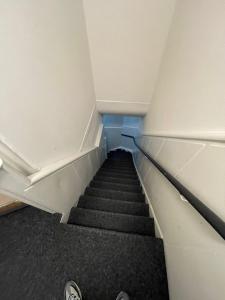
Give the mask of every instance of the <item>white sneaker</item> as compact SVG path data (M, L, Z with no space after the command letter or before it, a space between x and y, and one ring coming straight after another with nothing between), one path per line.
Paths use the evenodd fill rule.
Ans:
M122 291L122 292L119 293L116 299L117 300L129 300L130 299L127 293L126 293Z
M66 283L64 291L64 300L82 300L82 295L80 290L77 284L73 281L70 281Z

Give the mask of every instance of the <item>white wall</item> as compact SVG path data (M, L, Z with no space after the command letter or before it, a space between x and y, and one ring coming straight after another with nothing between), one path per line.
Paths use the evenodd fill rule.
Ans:
M210 300L214 299L223 300L225 292L224 278L225 276L225 242L188 202L184 201L176 190L154 166L141 154L137 152L135 161L137 166L147 195L151 206L151 214L154 218L156 225L159 224L156 229L158 236L163 237L164 243L166 261L170 298L172 300L196 300L203 299ZM183 156L177 151L171 156L168 150L169 146L162 147L161 142L163 142L150 139L149 143L145 142L149 147L149 151L158 161L167 162L166 166L170 165L169 171L176 170L177 167L184 166L191 153L191 149L185 151ZM194 162L190 167L186 174L194 176L197 168L192 168ZM198 192L203 188L207 188L208 183L198 187ZM206 171L205 162L202 161L201 166ZM212 176L217 176L214 169ZM196 161L198 166L201 159Z
M0 80L1 84L0 93L0 158L3 162L0 172L0 190L3 194L14 197L29 204L51 212L61 213L65 222L72 206L76 204L84 189L98 169L105 158L105 144L102 132L101 116L97 112L87 36L82 0L69 0L64 2L57 0L34 1L22 0L18 3L10 0L6 2L0 0Z
M94 149L85 155L53 173L31 186L27 185L27 186L17 180L9 173L4 170L0 170L1 181L0 182L0 191L4 194L13 197L26 203L44 210L54 213L56 212L62 214L62 221L67 222L71 208L77 205L79 198L82 194L105 159L104 139L102 139L100 146Z
M224 83L225 73L225 35L224 31L225 25L225 13L224 0L182 0L178 1L166 49L161 68L158 83L151 104L146 122L145 130L149 133L171 135L197 136L202 136L206 138L225 138L225 87Z
M70 209L74 206L76 206L80 197L105 159L106 157L106 149L102 125L97 124L98 132L97 136L94 142L95 146L85 152L81 155L69 162L68 161L61 165L57 164L55 169L53 170L54 164L44 168L23 180L14 173L9 171L3 166L0 170L0 192L5 195L13 197L21 201L44 210L54 213L56 212L62 214L62 221L66 222L69 216ZM86 144L89 138L87 134L84 144ZM89 123L93 125L93 121ZM93 120L95 119L93 115Z
M142 113L146 113L146 108L152 96L153 91L159 68L162 53L164 48L171 19L175 0L116 0L84 0L84 4L93 70L96 94L97 99L102 112L117 113L116 106L123 110L122 113L133 113L134 108Z
M72 1L47 0L33 1L35 0L7 1L0 0L0 80L1 84L0 93L0 139L21 157L34 166L40 168L79 152L88 122L95 104L95 100L88 45L82 2L81 0Z
M225 26L225 6L223 0L178 0L158 80L149 110L144 123L144 133L149 135L143 136L141 143L145 150L149 153L221 218L225 220L225 115L224 87L225 69L225 58L224 54L225 40L224 30ZM180 195L176 190L154 166L139 153L136 157L136 163L152 208L152 213L158 225L158 232L163 236L164 240L170 295L170 300L224 299L225 291L224 285L225 269L225 242L213 229Z

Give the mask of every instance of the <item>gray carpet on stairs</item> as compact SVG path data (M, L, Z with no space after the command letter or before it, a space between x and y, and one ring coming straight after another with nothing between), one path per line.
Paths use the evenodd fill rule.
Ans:
M116 183L127 184L136 185L140 186L140 184L138 180L127 178L122 178L105 176L97 175L94 178L94 180L104 182L112 182L110 183L114 182Z
M112 230L119 232L133 233L137 234L154 236L155 232L154 231L154 220L148 217L132 215L116 213L102 211L96 210L92 210L84 208L72 208L69 221L70 224L75 224L85 226L105 229Z
M63 292L65 283L69 280L76 281L82 292L84 300L115 300L117 294L122 290L126 291L130 296L130 300L169 300L163 245L163 241L154 237L153 219L148 218L148 207L144 202L144 196L140 191L138 193L107 189L106 185L96 188L88 187L81 198L77 208L71 209L70 224L59 224L60 216L47 213L32 207L28 207L1 217L0 219L0 300L15 299L22 300L63 300ZM131 154L124 151L114 151L109 154L109 159L105 162L104 167L108 166L107 174L110 174L110 164L117 167L121 164L133 166ZM116 178L115 173L106 177ZM132 186L132 182L125 183Z
M101 197L107 198L115 200L129 201L140 202L144 202L145 198L143 194L139 193L128 192L124 191L119 191L107 189L95 188L91 187L87 187L85 191L85 195L87 195Z
M136 185L120 183L110 182L101 182L94 180L90 183L91 188L92 187L94 187L98 188L114 190L121 191L133 192L137 193L141 193L142 191L141 187Z
M107 211L117 213L134 215L143 216L149 216L149 207L148 205L144 203L134 202L123 201L117 200L115 203L115 200L105 198L101 198L89 196L85 195L87 196L81 196L78 205L78 207L96 210Z
M103 169L105 170L101 169L100 169L98 173L97 174L97 175L104 176L119 178L125 178L137 180L138 179L137 175L133 173L131 174L128 173L124 174L121 175L121 173L117 171L118 172L112 172L109 170Z
M114 300L118 292L122 289L127 291L131 296L131 300L158 299L168 299L167 293L166 274L162 240L151 237L125 234L85 227L59 224L53 216L32 207L28 207L9 215L0 218L0 235L1 239L0 248L0 300L18 299L29 300L62 300L64 285L68 280L73 279L79 284L85 300Z

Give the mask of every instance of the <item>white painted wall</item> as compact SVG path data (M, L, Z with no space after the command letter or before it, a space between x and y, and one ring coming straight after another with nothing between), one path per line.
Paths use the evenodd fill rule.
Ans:
M57 0L34 1L22 0L18 3L10 0L6 2L0 0L0 80L1 84L0 93L0 159L2 163L0 173L0 190L3 194L11 196L32 205L48 211L61 213L65 222L72 206L76 204L80 195L98 169L105 158L105 142L102 133L101 117L97 111L85 21L82 0L69 0L64 2Z
M1 84L0 93L0 139L26 161L35 166L41 168L79 152L89 119L94 108L95 100L88 45L82 2L81 0L69 0L65 1L55 0L23 0L16 2L12 0L6 1L0 0L0 80Z
M145 150L149 153L198 197L204 203L225 221L225 188L224 184L225 176L225 90L224 86L225 70L225 5L223 0L178 0L173 21L160 71L159 77L148 113L145 119L143 132L152 136L143 136L141 143ZM224 283L225 271L225 242L200 215L186 202L181 199L180 195L175 189L155 167L138 152L134 158L151 205L152 214L159 225L157 232L163 236L164 240L170 295L170 300L224 299L225 291Z
M146 112L144 107L148 104L151 98L156 80L162 54L165 44L172 15L175 0L114 0L84 0L84 5L87 24L90 49L95 84L96 96L101 112L117 113L122 109L122 113L132 113L134 105L137 111Z
M224 83L225 73L225 7L224 0L178 0L166 49L161 68L158 82L154 93L146 122L145 130L152 134L179 135L200 136L212 138L216 137L225 139L225 87Z
M105 159L106 155L105 143L102 126L98 126L99 132L94 147L79 157L75 158L69 164L68 162L63 165L51 166L44 168L27 178L27 182L18 179L14 173L7 171L4 167L0 169L0 193L13 197L26 203L44 210L54 213L56 212L62 214L62 222L67 222L70 210L74 206L76 206L80 197ZM48 174L48 171L53 172ZM53 167L57 167L54 170Z
M141 154L137 153L135 157L135 161L139 171L140 177L143 183L151 209L151 214L154 218L156 224L159 224L156 229L157 235L163 237L164 243L166 261L170 298L172 300L195 300L204 299L209 300L214 299L223 300L225 292L224 278L225 276L225 242L203 218L198 213L189 203L182 200L180 195L176 190L154 166ZM167 169L169 164L175 166L168 169L170 171L179 166L184 166L188 157L191 157L190 146L183 156L177 151L177 159L168 152L166 157L167 165ZM150 151L157 160L165 162L165 153L167 146L162 147L160 142L155 140L150 139L148 146L152 145ZM196 170L190 167L188 173L194 177ZM199 185L198 191L202 190L202 185ZM200 167L206 168L202 162ZM196 159L198 165L201 159ZM207 184L203 187L207 190Z

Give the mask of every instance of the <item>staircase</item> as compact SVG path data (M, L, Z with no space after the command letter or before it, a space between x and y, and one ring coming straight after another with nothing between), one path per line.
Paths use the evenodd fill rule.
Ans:
M145 204L145 200L133 163L131 154L121 150L117 150L110 153L108 158L85 191L84 196L81 197L76 208L72 208L69 220L70 224L116 231L122 233L136 234L154 236L154 223L153 219L149 218L149 209L147 204Z
M31 207L27 207L19 211L0 218L0 232L1 236L0 253L0 291L2 300L14 299L44 299L48 300L63 299L63 291L66 281L73 280L77 282L83 294L84 300L115 300L117 294L122 290L126 291L130 296L131 300L168 299L168 293L163 244L162 240L155 237L154 230L154 220L149 217L149 209L144 197L133 163L131 154L120 149L109 153L108 159L104 163L82 195L76 208L72 208L68 224L60 224L58 216L49 214Z

